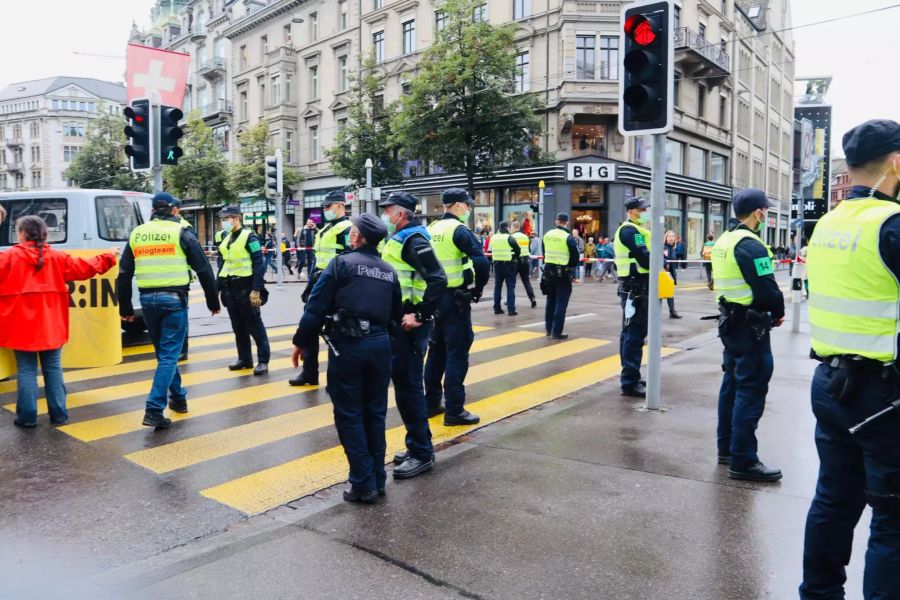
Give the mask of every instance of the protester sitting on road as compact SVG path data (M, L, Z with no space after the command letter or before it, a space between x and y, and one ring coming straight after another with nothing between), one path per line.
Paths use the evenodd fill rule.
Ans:
M62 425L67 423L66 394L61 363L61 348L69 339L69 297L68 282L84 280L106 272L114 266L119 253L118 248L88 259L78 258L52 249L46 243L48 231L45 221L37 216L23 216L16 221L18 244L0 255L0 324L0 346L14 350L17 367L17 400L15 425L24 428L36 428L38 390L37 377L38 357L40 361L51 424ZM0 208L0 222L5 221L5 214Z

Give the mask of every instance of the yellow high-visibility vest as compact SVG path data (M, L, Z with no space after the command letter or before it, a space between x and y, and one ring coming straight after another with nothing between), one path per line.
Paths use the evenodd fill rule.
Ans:
M163 219L154 219L137 227L131 233L129 242L135 261L135 278L139 289L147 289L188 286L191 280L190 269L187 258L180 241L183 227L180 223Z

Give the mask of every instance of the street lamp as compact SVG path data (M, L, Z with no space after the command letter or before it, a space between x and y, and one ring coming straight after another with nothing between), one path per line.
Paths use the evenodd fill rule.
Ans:
M375 214L375 208L373 195L372 178L372 170L374 165L372 159L367 158L365 163L366 173L366 188L367 212Z

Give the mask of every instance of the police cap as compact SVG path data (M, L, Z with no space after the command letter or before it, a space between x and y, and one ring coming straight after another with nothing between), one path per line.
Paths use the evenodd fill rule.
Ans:
M385 207L393 205L397 205L402 207L411 211L415 211L418 204L417 199L411 193L404 191L396 191L391 193L378 205L381 207Z
M563 223L567 223L569 220L569 216L567 213L561 212L556 215L556 220Z
M635 197L626 201L625 206L626 210L639 209L646 209L650 208L650 202L642 197Z
M872 160L900 150L900 124L891 120L870 120L848 131L843 137L842 142L847 164L852 167L862 166Z
M180 207L182 202L167 192L158 192L152 198L152 205L153 209L162 209L172 207Z
M747 188L739 191L734 195L733 202L733 208L735 215L740 216L748 215L759 209L773 207L774 205L762 190L751 188Z
M441 200L444 205L448 205L460 202L464 202L470 205L474 203L467 191L461 188L453 187L455 188L449 188L443 191L441 195Z
M242 212L240 207L236 206L226 206L221 210L220 217L242 217Z
M365 213L351 217L351 223L356 226L362 236L370 246L377 246L387 235L387 228L382 220L369 213Z
M342 203L346 203L346 198L344 192L337 190L333 190L327 194L322 202L321 207L326 208L330 205L338 202Z

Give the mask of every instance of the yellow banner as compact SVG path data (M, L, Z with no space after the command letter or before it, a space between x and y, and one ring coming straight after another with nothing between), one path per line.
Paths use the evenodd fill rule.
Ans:
M0 381L15 374L16 372L16 365L15 356L12 350L5 348L0 348Z
M70 316L70 331L69 342L63 347L62 360L63 368L88 368L114 365L122 362L122 336L116 289L116 279L118 275L118 264L108 272L85 281L73 282L69 284L70 300L69 304ZM68 254L81 258L89 258L104 252L99 250L68 250Z

